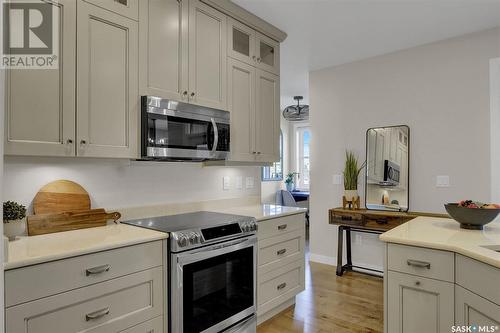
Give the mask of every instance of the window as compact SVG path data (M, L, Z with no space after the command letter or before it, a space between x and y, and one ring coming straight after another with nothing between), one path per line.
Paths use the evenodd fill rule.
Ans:
M279 181L283 180L283 135L280 131L280 159L278 162L274 162L271 166L268 166L262 167L262 181Z
M299 174L297 188L307 190L309 189L310 181L310 142L311 134L309 125L302 127L298 127L296 131L296 145L297 143L296 152L297 159L296 163Z

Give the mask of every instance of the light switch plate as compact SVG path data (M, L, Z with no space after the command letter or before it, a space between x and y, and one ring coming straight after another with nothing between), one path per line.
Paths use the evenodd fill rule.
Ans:
M448 175L438 175L440 176L436 176L436 187L449 187L450 185L450 179Z
M236 189L237 189L241 190L243 187L243 177L239 176L237 177L236 178L236 186L235 184Z
M332 179L333 185L341 185L342 183L342 175L340 174L334 174Z
M229 190L230 188L230 177L226 176L224 176L223 179L223 190Z
M246 177L246 189L253 189L254 187L254 178L252 177Z

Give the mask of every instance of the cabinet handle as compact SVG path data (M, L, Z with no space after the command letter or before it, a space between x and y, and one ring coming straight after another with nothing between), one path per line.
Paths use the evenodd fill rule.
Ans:
M185 91L182 93L185 97L188 93L188 91Z
M106 264L104 265L86 269L86 276L94 275L103 273L109 271L112 265Z
M190 96L193 97L195 96L195 93L193 92L191 92Z
M109 314L110 312L110 311L109 307L108 307L85 315L85 317L86 321L95 320L96 320Z
M116 2L122 5L127 6L128 6L128 0L113 0Z
M416 286L420 286L421 284L421 282L420 281L416 281L415 284Z
M258 152L253 151L252 154L256 154Z
M286 249L282 249L277 251L277 255L282 255L286 253L288 251Z
M283 283L277 286L277 290L281 290L287 286L287 284L285 283Z
M278 226L278 230L285 230L287 228L287 224L282 224L284 225L280 225Z
M66 144L73 144L73 140L71 139L67 139L66 142Z
M252 56L252 58L255 62L256 60L256 56L254 56L256 55Z
M257 58L257 62L260 63L261 63L261 58L259 58L261 57Z
M408 259L407 261L407 265L420 268L425 268L430 269L431 267L431 263L417 260Z
M86 145L87 141L86 143L86 140L81 140L80 143L82 145Z
M257 154L261 154L261 152L257 152Z

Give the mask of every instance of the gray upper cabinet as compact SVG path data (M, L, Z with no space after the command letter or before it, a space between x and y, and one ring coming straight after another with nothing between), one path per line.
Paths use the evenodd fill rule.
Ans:
M275 75L262 70L257 69L256 82L256 111L255 115L256 137L257 160L263 162L274 162L279 160L279 144L280 122L280 112L279 108L280 94L279 76Z
M139 13L140 17L139 30L140 35L139 44L139 64L140 94L160 97L188 102L188 7L188 1L166 0L141 0L139 6Z
M279 43L268 37L256 31L256 43L257 67L263 70L279 75L280 66L280 62Z
M226 90L227 79L226 75L227 57L227 19L226 15L197 0L189 0L189 102L208 107L227 110Z
M249 27L231 18L228 18L228 56L230 57L246 63L250 65L255 66L257 57L255 44L256 32Z
M138 47L138 22L85 2L79 1L78 6L77 47L77 155L81 156L102 157L115 157L132 158L137 156L139 95L137 83Z
M60 22L59 29L59 68L51 70L38 70L22 69L6 71L6 84L5 155L39 155L62 156L75 156L75 69L76 47L74 40L76 33L76 2L72 0L61 0L56 3L50 2L55 8L54 12Z

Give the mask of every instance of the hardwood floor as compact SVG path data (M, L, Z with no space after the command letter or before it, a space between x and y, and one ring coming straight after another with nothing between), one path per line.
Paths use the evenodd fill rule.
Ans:
M383 332L383 279L352 272L346 273L341 277L337 277L335 273L335 267L312 262L306 265L306 290L296 297L296 304L259 326L257 332L262 333L302 332L309 333L332 333Z

